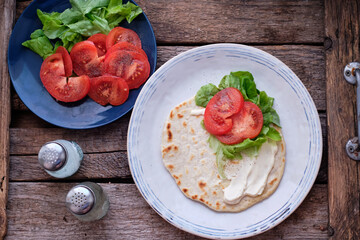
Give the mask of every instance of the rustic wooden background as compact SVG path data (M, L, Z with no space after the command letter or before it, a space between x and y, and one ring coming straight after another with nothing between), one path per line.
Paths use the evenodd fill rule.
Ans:
M359 176L359 168L357 163L352 162L344 167L337 166L338 158L351 162L335 149L328 148L328 140L332 148L336 145L340 132L331 128L332 124L342 124L351 136L356 133L343 122L341 117L349 118L350 125L354 125L354 115L342 116L354 110L354 101L350 100L351 104L339 119L336 112L329 113L328 109L332 109L339 96L335 94L343 67L349 59L338 60L340 54L352 46L336 43L350 34L354 39L356 48L351 51L350 58L357 58L359 54L358 33L359 25L357 9L351 8L351 1L346 1L346 5L342 5L341 1L325 1L317 0L299 1L285 0L281 1L245 0L238 1L224 0L138 0L137 2L143 9L152 24L158 44L158 67L177 54L194 47L211 43L226 42L247 44L269 52L287 64L300 78L310 93L318 110L322 127L324 148L321 168L313 188L301 206L285 221L273 229L252 239L324 239L341 237L359 239L359 189ZM27 109L11 88L11 119L9 131L9 149L6 139L0 138L0 147L10 153L10 174L6 175L6 164L0 165L1 174L10 177L7 207L8 228L6 239L179 239L201 239L172 226L155 213L140 195L131 177L127 161L126 148L126 137L130 113L117 121L106 126L88 130L69 130L55 127L40 119ZM45 142L59 138L73 140L79 143L85 153L83 164L79 172L70 178L60 181L50 177L37 164L37 154L40 147ZM64 207L65 194L75 183L88 180L100 183L109 194L111 205L110 211L104 219L90 223L80 223ZM12 10L16 10L16 20L31 1L19 1L5 0L0 5L6 14L0 14L2 39L7 39L6 30L12 26ZM345 168L341 171L351 171L350 183L344 190L336 181L336 168ZM1 107L2 115L0 135L6 136L8 121L2 116L8 116L6 107ZM8 79L6 67L3 63L1 74L1 87L7 87ZM339 204L336 191L351 192L351 196L344 194L346 202ZM340 213L345 208L349 216L349 223L340 223ZM349 98L354 94L353 87L340 83ZM352 19L344 23L347 9L352 13ZM3 106L9 98L1 94L1 102ZM5 51L1 49L1 56L5 64ZM6 151L2 150L1 158L6 157ZM336 73L332 72L327 73L327 69L335 69ZM335 121L327 119L327 116L335 117ZM328 186L336 186L329 191ZM331 166L328 174L328 161ZM0 43L7 46L7 41ZM345 206L350 201L353 205ZM0 208L6 203L0 203Z

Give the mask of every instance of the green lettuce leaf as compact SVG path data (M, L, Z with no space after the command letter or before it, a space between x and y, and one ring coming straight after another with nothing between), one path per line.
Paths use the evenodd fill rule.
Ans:
M69 29L68 30L63 32L60 36L59 38L60 38L62 42L64 47L70 52L72 48L76 43L84 40L83 36L79 33L72 31L74 30Z
M228 75L224 76L219 85L219 89L221 90L227 88L227 87L231 87L239 89L243 96L245 101L250 101L256 104L258 103L259 98L258 93L254 79L251 73L246 71L239 71L237 72L232 72Z
M84 15L80 11L73 8L69 8L71 9L67 9L59 15L59 19L66 25L75 23L79 21L84 20Z
M259 150L263 143L267 141L267 137L260 137L255 140L247 139L240 143L232 145L228 145L221 143L215 136L211 135L208 140L210 148L214 150L216 154L216 161L219 174L222 179L226 179L224 172L224 168L227 161L236 159L240 160L242 157L241 153L245 154L249 156L254 157L258 155Z
M95 8L102 7L107 7L109 4L109 0L70 0L70 2L72 6L74 9L79 11L84 15L90 12Z
M216 93L220 91L215 85L210 83L210 84L205 85L200 88L195 97L195 99L196 105L204 107L206 107L206 106L210 100Z
M267 137L272 140L276 141L280 141L282 139L280 133L274 128L270 127L268 133L267 131L266 137Z
M38 29L33 32L30 36L31 39L26 41L22 43L22 45L30 49L39 55L44 59L54 53L54 48L49 39L45 35L43 31L44 30Z
M114 27L118 25L119 23L125 19L126 19L128 23L131 23L135 17L142 13L142 9L134 4L130 2L125 3L127 4L122 4L122 0L110 0L109 7L108 5L107 13L105 17L108 22L110 27Z
M272 123L273 123L278 126L280 127L280 119L275 109L271 108L269 111L265 112L263 112L263 123L264 125L268 125Z
M139 15L143 12L141 8L130 2L127 2L125 5L126 8L130 8L131 10L130 12L126 17L127 22L130 23Z
M49 13L45 13L38 9L37 14L39 18L43 25L43 30L45 35L50 39L54 39L58 38L61 34L62 32L66 30L66 26L63 25L59 17L60 13L55 12Z
M107 35L111 30L111 28L110 28L107 20L96 15L90 13L90 14L85 15L90 19L91 22L98 30L100 32Z

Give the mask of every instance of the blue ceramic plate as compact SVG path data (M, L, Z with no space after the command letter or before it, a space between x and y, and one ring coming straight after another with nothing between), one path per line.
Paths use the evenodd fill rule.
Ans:
M249 46L234 44L213 44L192 49L178 55L160 67L146 83L137 100L133 109L128 130L128 157L130 170L138 189L149 204L159 215L178 228L203 237L217 239L233 239L249 237L262 233L277 225L289 216L302 202L310 190L316 178L320 165L322 153L322 140L321 127L317 110L309 93L297 76L281 61L268 53ZM216 212L202 204L186 197L180 190L178 186L163 164L161 149L161 135L167 118L172 108L194 96L201 86L210 83L218 85L223 76L231 72L245 70L252 72L258 89L263 90L275 99L274 106L279 115L286 147L286 164L283 177L276 191L268 198L242 212L235 213Z
M104 125L114 121L122 116L131 110L141 89L131 90L127 101L120 106L102 106L96 103L88 97L76 103L61 103L52 98L43 86L39 76L40 68L43 61L41 57L27 48L22 46L22 42L30 39L30 35L33 31L43 27L36 13L37 8L47 12L56 11L60 13L71 6L68 0L35 0L26 8L16 23L9 41L8 60L9 71L13 85L17 93L25 105L34 113L41 118L50 123L61 127L73 129L85 129L92 128ZM151 24L144 13L140 15L129 25L125 20L119 25L134 30L138 34L141 40L143 48L147 55L150 63L151 71L150 75L154 72L156 65L157 52L155 36Z

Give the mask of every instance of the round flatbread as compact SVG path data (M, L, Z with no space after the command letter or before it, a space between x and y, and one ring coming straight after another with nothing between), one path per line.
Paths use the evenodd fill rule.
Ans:
M284 140L277 142L277 149L273 166L267 178L265 187L261 194L253 197L246 195L237 204L229 204L224 201L224 194L223 189L230 185L230 180L220 178L216 164L216 155L209 145L208 140L210 135L202 126L203 115L195 113L203 108L196 105L193 97L172 109L164 127L162 135L161 151L164 165L171 175L182 192L189 198L202 203L214 210L224 212L237 212L242 211L250 207L268 197L275 191L279 184L283 174L285 165L285 145ZM225 169L232 164L237 164L239 161L227 161Z

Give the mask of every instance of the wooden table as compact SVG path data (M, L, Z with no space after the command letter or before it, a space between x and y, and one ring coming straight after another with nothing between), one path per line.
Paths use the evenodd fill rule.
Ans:
M360 239L359 195L360 185L360 165L347 157L344 148L346 141L356 135L356 108L355 87L345 82L342 73L344 66L349 62L359 60L359 1L323 1L319 0L295 1L291 0L273 1L256 0L252 1L210 0L138 0L139 4L147 15L153 26L158 46L158 67L177 54L197 46L213 43L226 42L247 44L269 52L287 64L300 78L310 93L318 110L322 126L324 148L321 168L312 190L298 209L280 225L252 239ZM132 179L127 162L126 143L128 123L131 113L106 126L88 130L70 130L56 127L42 120L28 110L11 87L6 62L7 45L12 25L31 1L1 0L0 5L1 67L0 92L0 236L5 235L7 222L7 239L200 239L174 227L157 215L140 195ZM64 199L68 190L77 183L87 179L101 184L110 196L111 208L106 217L97 222L80 223L64 208ZM41 169L37 161L37 153L42 144L53 139L67 139L76 141L81 145L85 153L83 164L78 173L68 179L60 180L52 178Z

